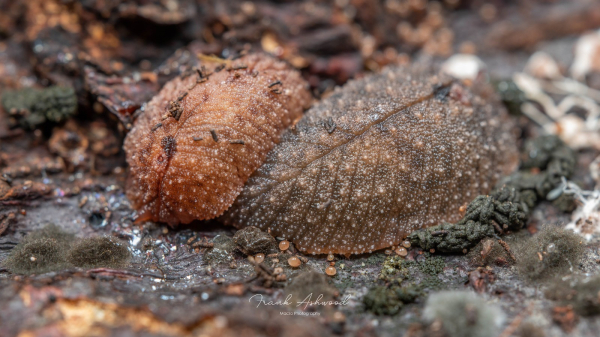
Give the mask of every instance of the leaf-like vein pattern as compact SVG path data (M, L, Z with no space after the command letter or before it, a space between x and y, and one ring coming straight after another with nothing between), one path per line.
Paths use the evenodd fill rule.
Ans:
M453 79L421 68L390 68L377 75L349 83L309 110L295 126L284 134L280 143L269 154L264 164L250 178L232 207L222 218L224 222L240 227L256 226L276 236L292 240L300 250L311 253L363 253L399 244L412 231L447 221L452 222L461 218L460 208L478 195L488 193L501 176L513 170L518 162L512 122L489 88L479 83L471 90Z

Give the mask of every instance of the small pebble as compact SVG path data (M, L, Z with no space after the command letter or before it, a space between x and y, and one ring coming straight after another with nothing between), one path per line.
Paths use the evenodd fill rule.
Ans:
M332 266L328 266L325 270L325 273L330 276L332 276L336 275L336 268Z
M290 242L286 240L284 240L280 242L279 245L280 250L284 251L288 249L290 245Z
M408 252L406 248L402 247L398 247L395 251L397 255L402 256L403 256L403 257L408 255Z
M259 253L254 256L254 258L256 263L262 263L264 261L265 257L266 256L262 253Z
M288 259L288 261L289 265L294 268L296 268L300 266L301 264L301 262L299 258L295 256L293 256Z

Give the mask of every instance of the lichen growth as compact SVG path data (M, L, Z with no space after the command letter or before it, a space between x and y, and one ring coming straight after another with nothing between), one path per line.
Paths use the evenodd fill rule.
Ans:
M445 286L438 276L443 270L445 266L445 262L443 258L438 256L432 256L428 253L424 253L421 261L409 260L399 256L391 256L387 257L383 264L379 279L385 281L385 285L372 287L363 298L363 302L365 309L379 315L393 315L400 311L404 304L411 303L428 291L441 289ZM423 274L421 278L416 278L419 273Z
M77 107L77 100L74 89L70 87L53 86L43 89L39 89L27 88L16 91L7 91L2 96L1 103L4 109L9 114L8 123L11 128L20 127L27 129L34 129L47 122L60 122L67 119L76 113Z
M431 256L431 254L424 252L420 261L408 260L399 256L389 256L384 262L380 274L379 279L389 282L395 282L400 283L404 280L413 281L409 268L416 268L422 273L429 276L436 276L441 273L442 273L445 266L445 262L443 258L438 256Z
M385 259L379 277L379 279L383 280L387 282L394 282L401 283L405 279L409 277L409 272L407 264L405 259L399 256L390 256Z
M473 292L465 291L445 291L430 295L427 301L423 314L426 320L431 322L436 321L441 322L442 328L449 337L493 337L498 336L500 326L504 319L504 315L502 311L495 306L488 303Z
M425 252L425 259L420 262L415 262L420 271L426 274L432 276L438 275L438 274L442 273L445 266L445 262L443 258L438 256L431 256Z
M111 268L119 268L125 266L131 258L131 254L126 246L115 238L106 236L98 236L81 239L74 243L67 255L67 261L74 266L84 268L96 268L100 267Z
M546 225L537 233L532 237L527 240L522 241L515 245L514 250L517 261L516 265L519 272L526 278L533 281L538 281L547 280L561 275L576 267L581 259L584 250L583 239L573 232L556 226Z

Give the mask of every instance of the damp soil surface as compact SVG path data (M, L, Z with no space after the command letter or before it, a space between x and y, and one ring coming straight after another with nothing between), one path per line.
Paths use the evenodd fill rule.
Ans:
M29 233L53 224L80 239L105 235L121 240L132 254L126 265L85 268L69 266L62 270L19 275L0 265L0 336L399 336L423 336L428 330L423 327L423 309L428 293L440 290L474 290L505 312L504 337L518 334L522 324L533 325L546 336L598 336L600 316L579 316L544 296L545 284L525 280L511 264L492 264L480 270L468 254L431 254L411 246L405 260L414 261L403 276L415 284L428 283L427 292L392 315L376 315L362 302L369 289L387 284L380 276L392 251L347 256L303 255L293 249L265 248L263 264L257 265L234 240L236 230L212 220L172 228L163 223L134 223L137 215L126 196L127 167L121 144L139 109L170 79L197 66L194 55L201 54L232 58L247 50L261 50L280 57L302 72L316 98L327 96L334 87L393 63L440 62L456 52L473 51L487 64L491 79L505 79L523 68L531 53L543 49L565 66L571 63L573 46L579 34L600 27L599 5L590 1L497 1L492 8L479 1L464 0L439 2L407 1L321 1L284 2L190 1L186 0L130 2L29 0L25 1L0 1L0 94L26 87L42 88L57 84L74 88L79 112L61 123L48 121L29 127L9 128L10 111L0 111L0 264ZM515 241L530 236L546 224L565 225L571 216L545 201L534 209L525 229L515 234ZM600 274L600 242L592 240L586 247L580 264L572 266L574 273ZM588 167L598 154L596 150L580 150L574 180L589 190L594 188ZM524 116L514 115L519 127L518 144L542 131ZM304 306L310 293L339 303ZM324 279L311 275L312 270L322 274L332 263L337 273ZM287 260L294 255L300 256L301 267L291 268ZM279 304L291 293L291 304Z

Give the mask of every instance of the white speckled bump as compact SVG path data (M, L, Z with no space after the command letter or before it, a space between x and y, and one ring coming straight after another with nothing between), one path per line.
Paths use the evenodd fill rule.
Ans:
M281 133L296 120L312 101L307 84L296 71L286 64L265 55L249 55L232 62L227 68L211 74L205 82L197 83L199 76L195 74L184 78L177 78L167 83L158 95L150 101L144 114L138 118L133 128L126 138L124 146L130 168L127 194L133 206L140 214L139 221L148 220L167 222L172 225L216 217L222 214L233 202L249 176L261 165L267 154L279 140ZM169 115L169 111L174 109L173 101L179 102L180 116L178 120Z

